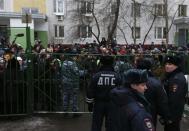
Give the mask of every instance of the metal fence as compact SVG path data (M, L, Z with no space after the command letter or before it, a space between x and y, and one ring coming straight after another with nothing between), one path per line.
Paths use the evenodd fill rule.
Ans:
M21 54L21 58L16 56L13 59L6 61L0 63L0 79L1 83L0 90L0 115L30 114L34 113L47 112L65 112L65 107L64 103L65 101L64 95L66 87L66 82L63 78L64 72L62 71L62 67L66 59L75 62L78 68L79 75L78 80L75 85L77 86L76 90L77 90L75 99L76 98L78 103L74 103L79 107L78 112L88 112L87 107L85 100L86 89L93 74L98 70L99 66L99 61L100 55L81 54L77 55L69 54L58 54L45 53L41 54L32 54L30 58L25 54ZM153 57L154 61L153 71L157 76L161 76L162 72L162 58L165 57L161 54L156 55L145 55L148 57ZM116 61L121 60L134 66L136 59L144 55L126 55L124 56L114 56ZM73 102L69 100L69 109L66 110L66 112L73 112L72 108ZM70 77L75 77L74 75Z

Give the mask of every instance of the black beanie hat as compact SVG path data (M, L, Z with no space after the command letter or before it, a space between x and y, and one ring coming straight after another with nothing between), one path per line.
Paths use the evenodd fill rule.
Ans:
M102 65L113 65L114 61L114 57L112 56L107 55L105 56L101 56L100 61Z
M175 56L171 55L167 55L164 60L164 64L169 63L173 64L177 66L179 66L181 63L181 58L180 60L179 56L173 55Z
M136 69L132 69L128 70L125 74L124 72L124 83L127 84L136 84L143 83L147 82L148 78L148 75L146 70Z

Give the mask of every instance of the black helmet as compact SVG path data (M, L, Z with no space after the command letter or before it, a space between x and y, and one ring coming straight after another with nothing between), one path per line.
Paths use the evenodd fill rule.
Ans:
M147 82L148 78L148 75L146 70L136 69L132 69L128 70L128 71L124 73L124 84L134 84L143 83Z
M101 56L100 61L102 65L113 65L114 61L114 57L109 55L104 55L106 56Z

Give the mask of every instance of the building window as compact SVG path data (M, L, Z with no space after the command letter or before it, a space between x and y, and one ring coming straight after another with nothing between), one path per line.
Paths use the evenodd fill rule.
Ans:
M179 5L178 14L178 16L182 17L186 17L187 15L187 5Z
M55 13L59 13L63 14L64 12L64 0L54 0L54 11Z
M140 27L135 27L135 31L133 26L132 29L133 35L136 31L136 39L140 39L141 36L139 35L141 34L140 31L141 30Z
M31 8L31 14L39 14L39 9L37 8Z
M22 8L22 13L25 14L30 14L30 8Z
M155 14L158 16L164 16L165 14L165 5L163 4L155 4Z
M136 13L136 17L140 17L141 13L140 11L141 7L141 4L139 3L134 3L136 4L132 3L132 7L131 16L134 17L134 13Z
M0 10L4 10L4 0L0 0Z
M83 14L87 14L90 13L88 14L92 13L93 5L93 3L91 2L84 1L82 2L81 3L81 13Z
M81 33L79 33L81 38L91 38L92 36L92 27L85 25L81 25L79 28L79 32Z
M55 25L55 37L64 37L64 26Z
M25 14L38 14L39 13L39 9L37 8L22 8L22 13Z
M155 38L158 39L165 39L166 37L166 28L164 27L155 27Z

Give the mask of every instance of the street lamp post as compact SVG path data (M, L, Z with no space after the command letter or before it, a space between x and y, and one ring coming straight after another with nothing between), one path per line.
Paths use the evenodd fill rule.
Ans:
M25 35L22 33L18 33L20 34L16 34L14 40L13 39L12 44L16 44L15 43L18 37L23 37Z
M28 24L31 18L30 17L26 12L26 42L27 44L26 49L26 53L31 53L31 45L30 32L30 26L29 28Z

